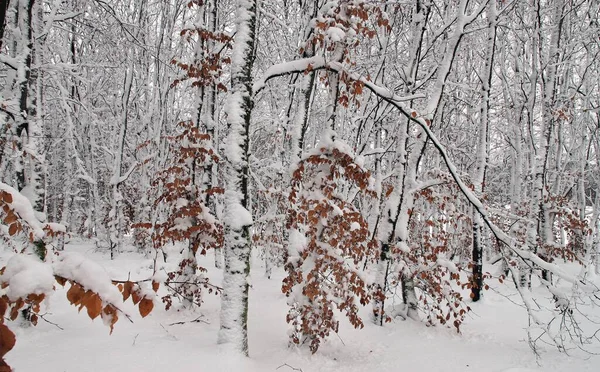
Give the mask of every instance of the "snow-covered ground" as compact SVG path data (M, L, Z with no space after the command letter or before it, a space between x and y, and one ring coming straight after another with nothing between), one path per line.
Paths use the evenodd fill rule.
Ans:
M35 371L252 371L308 372L315 371L503 371L508 372L543 371L600 371L600 357L580 353L570 357L548 347L542 351L540 359L536 359L525 340L527 320L524 311L499 292L510 296L511 288L496 283L497 292L486 290L483 301L471 305L473 311L463 325L461 334L443 326L430 327L418 322L396 320L384 327L375 326L367 320L368 309L364 310L365 329L355 331L340 314L340 333L325 341L315 356L306 349L287 348L286 300L280 289L284 273L281 269L274 272L271 280L265 277L263 264L255 258L252 272L249 323L250 358L241 357L217 343L220 298L207 293L203 307L193 311L172 309L167 312L158 302L150 315L142 320L130 300L122 307L132 315L133 324L122 316L112 334L98 317L94 322L66 301L66 289L59 287L48 301L46 319L56 325L40 320L38 326L25 328L10 324L17 337L17 345L5 358L16 372ZM152 260L135 253L123 253L114 262L105 254L96 252L90 243L69 244L65 249L82 253L104 266L113 279L126 280L128 271L132 280L150 277ZM214 283L220 283L220 274L211 265L212 256L201 259L201 264L209 269L209 275ZM3 252L0 262L3 266L9 256Z

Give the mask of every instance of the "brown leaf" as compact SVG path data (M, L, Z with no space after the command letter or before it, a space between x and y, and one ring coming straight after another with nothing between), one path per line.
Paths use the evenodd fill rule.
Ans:
M160 284L160 283L156 281L152 281L152 288L156 294L157 290L158 291Z
M136 305L140 302L140 301L142 298L138 291L134 291L130 294L132 295L132 300L135 306Z
M113 305L108 305L103 308L102 318L109 321L109 324L111 329L110 333L111 335L114 328L114 324L118 321L118 317L117 310Z
M89 290L88 290L84 292L80 301L79 309L77 310L81 311L84 307L87 307L89 301L96 295L93 291Z
M2 357L14 347L16 340L14 333L4 324L0 324L0 357Z
M3 192L2 197L3 201L10 204L13 203L13 199L12 194L11 194L7 192Z
M2 321L8 307L6 300L2 297L1 299L0 297L0 322Z
M45 294L43 293L38 294L32 293L27 296L27 303L40 303L44 300L45 296Z
M100 315L102 310L102 301L100 297L96 294L94 292L94 295L87 301L86 305L88 316L92 319L94 319Z
M71 287L68 291L67 294L67 298L71 304L75 305L79 304L83 296L84 292L82 287L77 283L72 283Z
M6 362L3 358L0 358L0 372L12 372L12 370L11 368Z
M18 231L18 227L17 223L13 223L9 226L9 230L8 231L10 236L14 236L17 232Z
M55 276L55 280L62 286L64 287L67 281L67 279L63 277L57 276Z
M140 301L139 306L139 310L140 314L142 317L146 317L152 310L154 306L153 303L152 299L148 298L144 298Z
M131 294L133 289L133 285L134 285L131 281L127 281L124 285L122 294L123 296L123 301L125 301L129 298Z
M19 314L19 308L16 307L16 306L11 309L10 318L12 321L16 320Z
M11 210L7 215L4 220L4 222L6 225L11 224L17 221L17 217Z

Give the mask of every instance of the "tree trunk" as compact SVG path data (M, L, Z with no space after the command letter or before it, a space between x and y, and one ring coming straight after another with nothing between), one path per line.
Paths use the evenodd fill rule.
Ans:
M228 187L225 196L225 216L224 221L225 229L223 290L221 300L221 324L218 338L220 343L230 344L244 355L248 355L247 321L248 317L248 298L251 244L250 227L253 221L249 211L249 171L248 167L249 143L249 131L253 106L252 93L252 70L254 58L257 0L237 0L236 23L237 27L232 60L232 85L228 107L228 119L227 158L230 164L227 176Z
M489 1L487 12L488 22L488 34L486 59L482 81L482 100L480 112L479 135L477 149L477 167L474 179L474 191L478 193L483 193L488 158L489 136L488 132L489 126L490 97L491 83L495 50L496 30L497 25L496 18L496 1ZM484 228L481 217L477 211L473 208L473 237L472 260L471 298L475 302L479 300L481 296L481 290L483 286L483 264L484 238Z

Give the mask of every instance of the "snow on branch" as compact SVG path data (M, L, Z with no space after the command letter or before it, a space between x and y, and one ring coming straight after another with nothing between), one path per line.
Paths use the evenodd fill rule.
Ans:
M268 81L274 78L291 74L324 69L326 70L340 73L343 72L347 74L350 80L356 81L361 83L368 89L377 95L386 98L391 101L400 102L408 101L421 98L425 98L425 94L418 94L403 96L399 96L389 89L376 85L368 79L347 71L340 62L327 62L322 56L314 56L314 57L299 59L274 65L268 68L263 75L263 77L255 82L253 86L253 91L256 96L265 86Z
M77 282L86 289L90 290L96 293L106 302L112 304L117 304L121 302L121 294L117 288L113 285L111 280L106 271L103 267L79 254L74 252L61 252L57 260L52 266L55 275Z
M30 229L36 239L42 239L46 234L44 231L44 226L37 218L31 202L23 195L19 191L4 183L0 182L0 200L5 207L4 212L7 216L5 218L5 223L10 226L9 231L13 236L20 228L22 220Z
M400 110L405 116L422 128L442 157L452 177L465 197L475 208L497 239L508 247L515 254L525 261L529 261L541 268L549 271L561 278L573 284L584 284L580 279L567 273L555 264L550 263L533 253L516 247L512 238L491 221L486 209L480 200L471 189L467 186L458 173L456 167L450 159L444 146L430 128L431 121L412 108L405 106L402 102L426 97L422 95L399 96L389 89L374 83L362 77L347 71L340 62L328 62L322 57L314 57L301 59L272 66L264 73L263 77L255 82L253 91L256 94L262 90L267 82L273 78L293 73L323 69L334 72L347 74L349 79L361 82L368 89L376 95ZM479 14L479 8L474 14L466 18L464 24L471 22L475 14ZM597 291L597 288L588 288L593 291Z

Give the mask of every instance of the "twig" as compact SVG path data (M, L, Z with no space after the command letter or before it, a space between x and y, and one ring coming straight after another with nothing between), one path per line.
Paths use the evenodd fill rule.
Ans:
M135 346L136 341L138 336L139 336L139 332L138 334L136 334L133 341L132 346Z
M175 322L167 325L171 326L176 325L181 325L189 323L199 323L212 324L209 322L201 319L199 318L203 317L202 315L197 318L193 320L189 321L185 321Z
M336 331L335 333L344 346L346 346L345 342L343 340Z
M295 371L298 371L303 372L303 370L302 369L293 367L286 363L283 364L276 368L276 370L278 370L283 367L287 367Z
M199 287L203 287L205 286L213 288L215 290L223 292L223 288L213 284L207 281L198 283L191 281L178 281L175 280L167 282L170 284L186 284L195 285ZM128 278L127 280L118 280L112 279L112 284L124 284L128 282L133 282L131 283L137 284L145 282L149 282L155 280L152 278L142 279L140 280L132 281Z
M173 340L178 341L178 338L170 333L163 325L159 323L160 325L170 337L172 337Z
M47 314L37 314L39 318L40 318L46 322L50 324L55 326L56 327L61 330L64 330L64 328L63 328L57 324L48 320L43 316Z
M115 307L117 310L118 311L122 314L123 314L126 319L130 321L130 323L134 323L134 322L129 314L125 312L119 308L115 306Z

